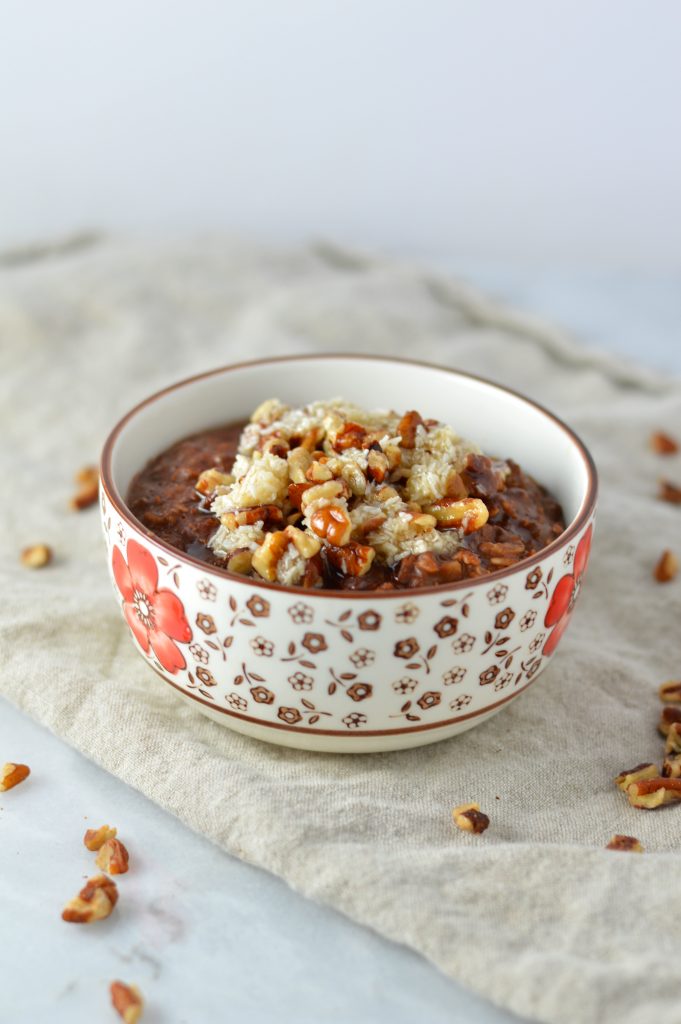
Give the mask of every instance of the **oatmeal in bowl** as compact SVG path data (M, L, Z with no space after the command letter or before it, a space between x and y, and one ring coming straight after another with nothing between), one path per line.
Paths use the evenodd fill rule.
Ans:
M147 400L126 416L112 432L103 452L101 501L110 568L119 605L140 654L175 691L213 719L256 738L307 749L351 752L398 749L445 738L485 720L533 683L552 656L570 618L588 561L596 494L593 461L577 437L554 416L519 395L463 373L406 361L354 356L324 356L266 360L226 368L185 381Z

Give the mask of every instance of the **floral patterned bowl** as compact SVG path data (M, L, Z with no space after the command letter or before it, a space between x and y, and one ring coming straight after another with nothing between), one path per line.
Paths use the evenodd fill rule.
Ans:
M255 738L302 749L337 752L363 752L402 749L450 737L486 720L533 683L550 660L568 623L587 564L596 502L596 474L592 459L580 440L552 414L517 394L467 374L418 363L361 356L305 356L235 365L186 380L147 399L124 417L110 435L103 450L101 505L109 565L118 602L140 655L176 693L217 722ZM149 533L131 514L124 500L131 478L150 458L180 438L221 423L243 419L265 398L273 394L294 405L339 394L366 407L420 408L425 415L441 418L489 452L514 458L560 499L568 522L567 530L536 557L482 578L409 591L343 592L305 590L234 576L173 549Z

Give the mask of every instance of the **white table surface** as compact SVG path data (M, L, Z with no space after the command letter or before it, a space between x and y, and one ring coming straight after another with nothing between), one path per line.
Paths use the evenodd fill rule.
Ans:
M140 985L147 1000L145 1024L202 1024L210 1022L305 1024L324 1022L395 1024L501 1024L519 1020L460 987L419 956L294 893L284 882L229 856L0 700L0 760L28 762L34 773L22 788L0 796L0 1024L77 1024L118 1019L108 1005L108 982L117 977ZM519 306L540 313L576 332L584 341L659 369L681 373L681 280L621 272L518 268L459 262L448 268ZM94 928L67 927L60 921L61 906L93 871L93 857L81 843L85 828L107 822L114 823L129 846L133 868L119 883L124 896L114 917Z

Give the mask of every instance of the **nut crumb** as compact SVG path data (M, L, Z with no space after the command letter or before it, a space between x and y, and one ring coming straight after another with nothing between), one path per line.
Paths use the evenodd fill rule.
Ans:
M87 924L107 918L112 912L118 900L118 892L116 884L104 874L89 879L76 897L69 901L62 913L62 918L65 922Z
M658 494L658 498L663 501L674 504L681 504L681 487L663 478L660 482Z
M615 778L614 782L623 792L627 792L630 785L635 782L646 779L654 778L658 776L658 769L656 765L652 763L642 763L630 769L624 770Z
M656 431L651 435L650 442L652 450L657 454L662 455L668 455L675 454L679 449L679 443L667 433L660 431Z
M627 852L644 853L644 848L639 840L634 837L625 835L615 834L605 848L611 850Z
M635 782L629 786L628 795L630 804L635 807L645 809L654 809L667 804L681 801L681 779L659 777Z
M658 724L658 730L662 736L667 737L672 727L675 723L681 723L681 708L670 706L663 708L660 720Z
M459 829L470 832L474 834L479 834L485 831L488 827L490 823L489 817L480 810L479 804L473 802L456 806L452 812L452 817L455 824Z
M30 774L30 769L27 765L10 763L6 763L0 772L0 792L5 792L15 787L25 781Z
M88 829L85 833L83 841L89 851L96 852L109 840L115 839L117 832L117 828L111 828L108 824L96 829Z
M661 555L653 571L654 578L661 583L669 582L675 578L679 569L679 563L678 558L671 550L667 549Z
M130 986L118 980L112 982L110 986L111 1001L115 1010L126 1024L137 1024L141 1017L143 1009L143 1001L140 991L137 986Z
M52 549L46 544L41 543L26 547L21 551L20 560L24 567L34 569L43 568L51 562L53 557Z
M660 685L658 692L661 701L667 703L677 703L681 704L681 680L669 680Z
M129 855L127 849L118 839L112 838L108 838L100 848L96 860L96 865L103 871L112 875L123 874L127 872L129 867Z
M99 472L97 466L87 466L78 471L74 478L78 488L70 503L71 508L78 511L82 510L96 503L98 499L99 487Z

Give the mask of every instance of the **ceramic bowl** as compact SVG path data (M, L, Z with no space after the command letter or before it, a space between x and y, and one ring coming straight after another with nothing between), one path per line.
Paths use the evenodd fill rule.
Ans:
M597 490L595 467L587 449L569 428L549 412L516 393L467 374L420 363L360 356L305 356L233 365L186 380L148 398L125 416L112 431L103 450L101 505L108 559L116 597L139 653L173 691L215 721L260 740L314 751L363 752L402 749L450 737L487 720L534 683L549 662L568 623L588 559ZM340 395L366 407L418 408L425 415L448 422L488 452L512 458L553 492L562 504L568 525L564 533L534 558L481 578L421 590L348 593L285 587L230 574L173 549L149 533L129 511L124 500L132 477L149 459L182 437L219 424L243 419L268 396L296 405Z

